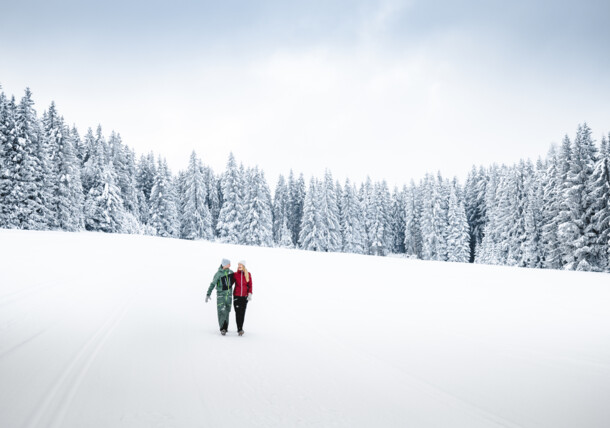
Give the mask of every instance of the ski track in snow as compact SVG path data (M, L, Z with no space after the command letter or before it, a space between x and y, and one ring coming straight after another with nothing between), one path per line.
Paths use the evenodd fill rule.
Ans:
M13 303L17 301L31 296L45 290L50 289L59 285L60 281L56 280L51 282L46 281L30 287L8 293L6 295L0 296L0 307Z
M6 263L0 273L0 427L234 427L353 427L558 428L606 428L610 415L605 399L610 395L610 295L607 275L536 271L485 266L430 263L407 260L248 247L133 236L83 233L0 231L0 260ZM221 257L246 258L254 277L254 299L248 306L244 337L237 337L232 311L229 334L223 338L218 332L215 301L204 304L205 291Z
M128 307L129 301L116 310L82 348L67 367L48 393L29 423L27 423L27 427L34 428L41 426L54 428L63 426L62 422L69 407L82 381L94 360L108 338L118 326Z

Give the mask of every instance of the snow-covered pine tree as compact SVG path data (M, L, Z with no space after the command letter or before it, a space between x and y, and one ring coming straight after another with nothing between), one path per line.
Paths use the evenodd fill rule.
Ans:
M10 104L3 91L0 91L0 228L4 228L9 227L9 219L12 215L12 208L8 203L9 201L8 196L12 187L11 178L8 172L9 161L8 156L9 139L13 137L15 108L14 97Z
M212 222L212 228L213 236L216 236L217 225L219 216L221 203L219 197L218 182L212 169L208 166L203 166L202 173L203 178L206 188L206 203L210 211Z
M285 219L280 232L280 238L279 247L284 248L294 248L294 245L292 241L292 233L288 227L288 224L286 219Z
M439 172L435 183L432 178L432 191L431 220L432 233L434 236L434 243L435 253L432 260L446 261L448 259L447 240L447 236L449 224L448 215L448 205L450 190L450 186L449 182L443 179Z
M411 257L422 258L422 243L421 222L422 200L420 196L420 190L416 185L412 179L409 188L407 189L405 211L405 239L404 243L405 249L405 253Z
M120 190L116 184L116 178L114 172L107 163L106 165L99 165L99 169L92 169L91 184L89 191L85 196L84 207L84 216L85 226L87 230L96 231L100 231L108 233L119 233L123 231L124 215L125 213L122 199L120 195Z
M3 221L4 227L42 230L47 229L50 222L51 213L50 206L50 190L46 181L49 172L48 153L41 140L41 131L39 122L34 109L30 90L26 89L25 94L19 104L15 106L14 99L8 104L8 127L5 131L8 137L4 144L4 157L5 163L2 175L0 194L3 198L6 212Z
M596 238L592 222L594 201L591 193L589 178L592 174L595 166L597 150L592 140L590 128L585 124L579 126L572 148L570 168L567 174L563 197L564 203L562 207L563 214L561 217L563 221L559 226L559 234L564 250L563 259L565 269L586 271L595 270L592 258Z
M139 221L144 224L149 224L150 220L150 197L152 189L154 185L154 180L157 173L154 154L151 152L145 156L141 156L136 168L136 188L138 193L139 211Z
M529 159L526 165L526 171L524 187L525 192L524 221L525 236L522 246L522 256L520 265L532 268L540 268L544 260L544 248L542 242L543 222L542 203L544 194L542 181L544 176L543 174L545 167L542 161L539 158L535 170Z
M502 177L505 173L506 167L499 168L494 164L489 170L487 174L485 197L486 217L486 222L483 231L483 238L481 244L476 247L474 263L491 264L500 264L502 259L501 250L502 252L499 224L499 212L500 184Z
M382 209L385 233L385 255L391 252L393 247L395 238L394 235L394 229L391 218L392 214L392 197L386 180L384 178L379 185L379 194L378 192L379 204Z
M401 254L405 253L405 233L406 221L407 189L404 185L401 191L396 186L392 196L392 204L391 213L389 220L392 230L393 244L390 250L393 253Z
M292 239L296 247L299 242L300 231L303 214L303 209L306 190L305 189L305 182L302 172L297 180L294 179L293 171L291 169L288 181L289 204L287 216L288 227L292 234Z
M320 222L321 232L324 236L323 251L334 252L340 251L342 242L339 209L336 192L331 172L327 169L325 173L325 178L319 193L320 201L319 205L320 213Z
M177 208L178 216L180 224L179 231L179 235L180 239L190 239L185 237L188 235L188 225L186 221L185 215L186 209L186 171L179 171L175 181L175 186L177 205L176 203Z
M522 255L523 251L522 246L525 239L525 223L524 218L526 198L524 188L524 173L523 168L518 168L515 166L505 169L499 184L498 191L499 196L498 203L497 220L499 240L497 242L501 247L499 264L503 264L511 266L522 266Z
M541 231L541 249L543 254L542 267L546 268L557 269L561 268L561 249L559 245L558 234L558 220L560 209L561 200L560 200L562 181L559 166L559 156L554 145L552 145L547 156L547 164L542 178L541 219L542 224Z
M388 212L390 203L389 198L389 193L386 181L375 184L372 197L370 201L371 205L369 212L369 231L368 235L370 240L370 253L374 255L379 255L384 256L388 254L389 250L389 243L391 239L389 231L390 227L388 219Z
M167 163L164 159L159 158L157 165L155 178L150 198L150 224L157 232L157 236L168 237L177 237L179 233L179 221L177 209L177 199L174 187L174 181L168 168Z
M373 223L375 222L376 212L374 193L374 187L371 179L367 175L367 178L361 186L359 190L359 199L363 214L363 224L365 232L365 254L373 254L372 244L375 238L374 236Z
M600 159L610 157L610 152L609 141L607 140L605 135L602 135L602 138L600 144ZM610 139L610 134L608 136Z
M302 220L300 229L299 242L301 248L306 250L315 251L326 251L325 241L326 237L323 233L323 227L321 223L319 206L321 201L320 192L319 188L321 184L313 178L311 178L309 188L306 193L304 201Z
M124 203L122 199L120 190L117 184L117 176L102 134L101 128L99 125L95 137L89 129L85 138L87 152L83 173L83 188L85 188L85 179L87 184L84 202L84 220L86 230L101 231L109 233L119 233L124 231L125 214Z
M447 260L451 262L461 262L465 263L469 261L470 257L470 243L469 226L467 220L463 201L458 199L458 190L455 185L451 185L448 209L447 253Z
M51 187L52 219L51 227L71 231L75 231L84 227L83 207L84 198L80 175L80 165L75 153L74 142L74 135L65 124L63 118L59 116L53 102L43 119L43 139L48 149L50 164L48 183Z
M70 134L73 146L74 154L76 158L79 170L82 170L84 163L86 152L83 139L81 139L80 134L77 128L73 125L70 129Z
M225 173L222 179L222 193L223 199L218 221L217 226L218 235L224 242L236 244L243 242L242 237L244 211L243 207L244 201L244 186L242 172L237 166L233 153L230 153Z
M83 164L81 172L81 179L84 193L86 196L93 185L94 177L98 172L100 165L105 165L107 161L105 154L105 148L101 146L104 144L103 138L96 138L93 133L92 129L89 127L83 139Z
M440 238L437 234L437 230L435 227L435 200L437 193L434 179L430 174L426 174L420 186L422 198L421 220L420 224L422 240L422 258L425 260L437 260L439 255L438 247Z
M465 205L466 213L469 225L470 243L470 262L474 262L476 247L481 244L483 237L483 231L486 220L486 216L485 197L487 180L485 171L481 166L478 171L473 165L473 167L467 178L465 188Z
M590 178L588 188L590 189L593 205L591 208L592 218L592 230L595 235L591 257L596 270L610 271L610 162L610 157L608 151L608 143L604 136L602 139L600 149L600 157Z
M347 178L343 189L340 206L341 217L340 221L342 236L342 252L361 254L365 254L365 233L362 216L362 209L359 200L357 196L355 187L350 182Z
M209 240L213 239L212 222L212 217L207 202L207 187L203 175L203 169L201 161L193 150L190 158L188 168L184 176L183 210L181 212L181 237L185 239L204 239Z
M124 207L126 212L135 217L139 216L140 209L138 205L139 201L136 177L136 171L135 154L123 143L120 135L112 131L108 144L111 152L111 158L117 177L117 184L121 192L121 196L124 202Z
M343 195L344 191L338 179L334 183L336 202L337 200L337 208L339 226L340 244L338 251L342 251L343 245L343 236L341 223L342 213L342 203Z
M564 197L568 187L568 175L571 167L572 159L572 143L567 134L563 138L558 155L558 187L557 191L558 205L558 211L556 220L557 228L557 238L560 254L560 259L559 266L564 269L566 262L566 256L570 250L559 230L560 225L569 223L570 219L570 211Z
M245 197L246 204L243 219L243 241L246 245L261 246L269 247L273 245L273 230L272 205L270 191L265 179L263 172L256 167L246 173L248 178L247 183L247 191Z
M277 185L276 186L273 203L273 238L275 243L279 243L281 236L281 229L288 216L288 209L289 199L288 188L284 176L280 174Z

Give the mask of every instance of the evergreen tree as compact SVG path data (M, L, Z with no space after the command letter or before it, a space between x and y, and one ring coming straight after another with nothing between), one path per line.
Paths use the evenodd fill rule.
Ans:
M238 170L234 156L231 152L227 165L226 171L222 179L222 188L223 202L220 210L218 223L217 225L218 235L224 242L236 244L242 243L242 236L244 210L242 205L244 200L242 171Z
M607 149L607 143L604 137L601 144L600 158L596 165L592 175L589 180L589 187L593 204L590 211L592 215L591 220L591 230L595 236L591 244L592 248L592 262L596 270L610 271L610 160Z
M402 191L400 191L395 187L392 198L392 203L391 214L389 219L392 230L393 244L392 242L391 252L401 254L406 252L405 247L405 229L406 225L407 189L404 185Z
M202 163L197 157L196 153L193 151L190 158L188 169L184 177L184 205L181 217L181 237L187 239L205 239L209 240L213 238L212 223L211 213L206 201L207 197L207 187L204 181Z
M288 189L285 178L280 174L275 191L273 206L273 236L274 242L279 243L281 236L281 230L285 221L287 221L289 206L289 198Z
M116 184L116 179L113 169L108 165L99 164L91 167L92 174L91 179L91 187L85 197L84 206L84 217L86 229L92 231L100 231L108 233L119 233L123 231L123 226L125 213L122 199L120 194L120 190Z
M264 173L256 168L247 172L248 180L247 192L245 196L246 204L245 215L243 221L243 242L248 245L261 246L273 246L273 230L272 207L270 191L264 177Z
M539 159L535 171L529 160L526 165L527 173L525 180L525 197L524 220L525 235L522 250L522 260L521 265L532 268L541 268L544 262L544 249L542 237L543 233L543 210L542 203L544 195L542 181L543 177L544 165Z
M525 202L525 196L522 173L515 167L504 169L504 172L499 183L498 192L499 196L498 201L497 223L499 238L496 242L500 245L500 257L499 264L505 264L511 266L519 266L522 258L522 244L525 238L524 206Z
M150 220L150 199L155 177L157 173L154 154L151 152L145 156L141 156L136 169L136 188L138 196L139 220L144 224L149 224Z
M437 255L435 260L444 261L448 260L448 248L447 244L448 240L449 222L448 213L449 215L449 209L450 183L442 178L439 171L437 177L437 181L434 188L433 223L434 230L437 237Z
M41 128L34 109L30 90L26 88L25 95L17 106L11 101L5 111L5 118L4 167L2 171L0 194L3 200L4 210L3 226L10 228L36 229L42 230L47 228L50 222L51 213L50 208L50 192L46 180L49 172L48 153L41 140Z
M279 246L282 248L294 248L294 245L292 241L292 233L288 227L288 224L286 219L285 219L281 229L280 232L280 237Z
M426 174L421 185L422 204L421 205L421 218L420 227L422 239L422 258L425 260L437 260L439 256L439 242L442 238L438 236L438 231L435 225L435 201L437 192L433 177L429 174Z
M321 216L319 206L320 202L319 189L320 185L313 177L310 182L309 188L305 195L302 220L300 229L299 242L301 248L306 250L317 251L326 251L325 242L325 237L323 233L320 216Z
M301 173L297 181L294 178L293 172L291 169L288 182L288 189L289 197L287 219L288 227L292 234L292 239L296 246L299 241L300 231L303 214L305 194L305 183L303 175Z
M421 221L422 201L419 189L412 180L409 188L408 188L406 196L405 215L405 239L404 243L405 249L405 253L410 256L422 259L422 244Z
M159 158L153 187L151 191L150 202L150 224L156 231L158 236L167 237L177 237L179 233L179 220L178 218L176 194L174 187L174 183L166 161Z
M470 240L469 227L463 202L458 199L456 186L451 186L448 213L448 224L447 241L448 261L453 262L468 262L470 258Z
M561 202L561 189L563 184L560 172L559 158L554 146L552 146L547 157L548 161L543 179L542 214L541 247L544 255L542 263L542 267L554 269L559 269L561 266L561 249L559 244L558 231L558 224Z
M220 212L220 208L221 204L219 196L219 185L214 173L210 167L204 166L202 170L202 174L205 186L206 186L206 204L207 204L211 215L213 236L216 236L217 225Z
M320 222L321 233L324 236L323 251L334 252L340 251L342 243L339 208L335 188L331 173L327 170L325 174L325 179L323 184L320 188L319 196Z
M138 204L139 202L136 175L136 171L135 154L126 146L122 142L121 136L112 131L109 141L109 145L113 166L117 176L117 184L121 192L121 196L124 202L125 211L135 216L139 216L140 210Z
M80 166L74 150L74 135L64 123L63 118L59 117L53 102L43 119L43 139L47 147L50 158L50 166L47 183L51 188L52 219L50 227L71 231L78 230L84 226L83 209L84 198L80 175Z
M361 185L359 193L360 204L363 211L363 224L365 232L366 241L365 242L365 254L374 254L373 249L373 243L375 239L376 230L374 228L374 224L376 220L376 206L374 194L374 187L371 179L368 176L365 183Z
M483 231L486 220L485 196L486 192L486 175L482 167L477 171L473 165L473 167L467 178L465 189L465 205L466 213L469 225L470 245L470 262L474 262L476 247L481 244L483 237Z
M15 105L14 98L9 102L4 92L0 92L0 228L10 227L10 219L12 215L12 205L10 205L11 199L9 198L10 192L13 186L11 175L9 173L9 167L12 162L9 158L9 147L12 145L8 142L13 138L14 127Z
M596 148L591 137L591 131L586 124L579 126L572 148L572 156L563 194L564 203L562 207L564 221L559 226L559 234L564 250L563 256L565 268L575 270L595 270L593 259L596 236L592 219L593 215L592 208L594 204L589 179L593 172L596 161Z
M105 148L101 145L104 144L102 137L98 138L95 137L91 128L88 128L83 140L83 163L81 176L84 195L86 195L94 184L95 176L99 173L98 169L101 165L105 165L107 161L105 154Z
M370 201L371 205L369 208L369 228L370 250L371 254L384 256L388 254L390 246L389 245L393 240L390 234L390 227L388 219L389 203L389 192L385 181L382 183L375 183L373 194Z
M85 147L84 142L81 138L77 128L73 125L70 130L70 134L73 146L74 153L79 169L82 169L85 159L86 151Z
M342 235L342 252L361 254L365 254L365 234L362 217L362 209L356 194L356 190L347 178L343 191L340 204L341 218L340 222Z
M87 230L111 233L124 232L125 213L124 202L121 196L121 192L117 184L117 177L106 146L100 126L98 126L96 135L89 129L85 137L87 153L85 160L83 172L83 188L85 192L84 209L84 222Z
M486 221L483 231L483 238L481 243L477 248L475 252L475 263L494 264L498 264L503 263L501 252L502 250L499 226L499 201L501 193L500 182L506 168L499 169L495 164L488 172L488 176L485 195Z

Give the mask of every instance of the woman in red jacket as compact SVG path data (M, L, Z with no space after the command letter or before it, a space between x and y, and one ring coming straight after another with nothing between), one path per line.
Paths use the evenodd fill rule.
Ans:
M245 266L245 261L240 261L238 264L238 269L234 274L235 283L234 290L234 297L233 301L236 315L236 321L239 335L241 336L244 334L243 327L247 303L252 300L252 277Z

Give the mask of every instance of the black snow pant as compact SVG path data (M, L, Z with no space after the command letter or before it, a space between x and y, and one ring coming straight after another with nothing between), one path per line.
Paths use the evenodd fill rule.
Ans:
M245 317L245 314L248 302L247 297L235 296L233 302L235 310L237 327L238 331L243 331L243 325Z

